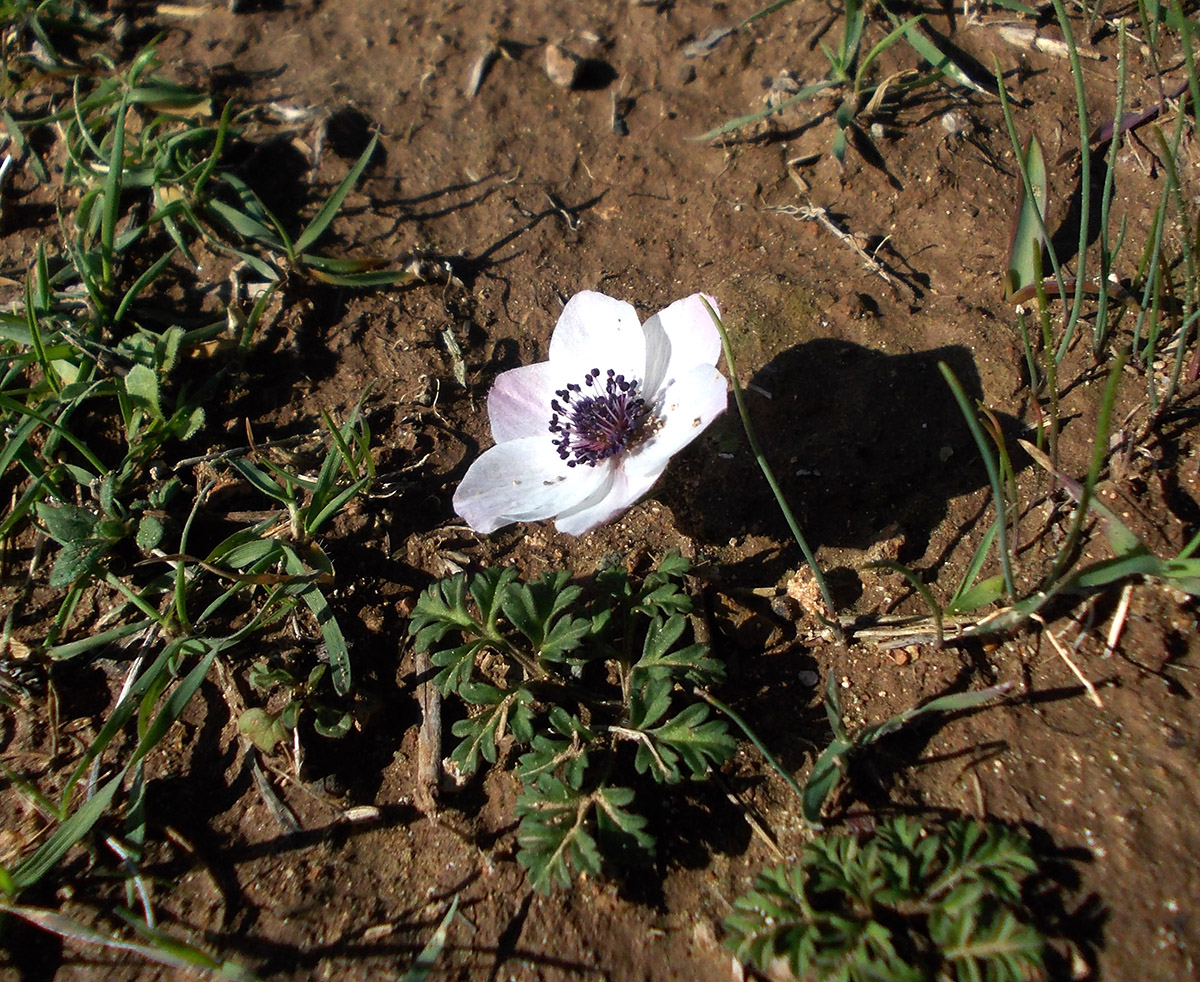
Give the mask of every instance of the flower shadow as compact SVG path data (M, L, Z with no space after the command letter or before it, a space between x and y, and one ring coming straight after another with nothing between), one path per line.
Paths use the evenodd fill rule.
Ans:
M923 352L892 355L843 340L827 338L803 343L781 353L756 374L747 390L748 410L764 452L797 519L813 547L864 549L889 536L892 525L901 527L907 557L923 555L933 530L948 516L951 500L987 486L987 474L964 418L937 365L942 361L955 373L972 402L982 397L981 380L969 348L951 345ZM688 533L718 545L750 534L790 539L783 517L750 452L731 400L730 409L703 447L693 449L679 463L696 475L685 492L669 491L663 495ZM998 413L1016 468L1026 463L1014 444L1021 424ZM699 466L700 453L709 457Z

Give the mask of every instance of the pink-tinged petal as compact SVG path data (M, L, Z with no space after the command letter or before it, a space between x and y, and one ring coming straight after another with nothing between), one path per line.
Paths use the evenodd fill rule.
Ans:
M516 521L534 521L553 517L589 498L611 479L611 466L569 468L559 457L550 441L541 437L527 437L501 443L488 450L471 465L454 495L453 502L456 513L476 531L486 534Z
M548 427L552 413L549 402L555 398L555 390L563 387L562 380L556 380L547 361L506 371L497 377L488 395L488 411L494 440L498 443L543 434L548 442L551 438Z
M658 472L651 476L643 475L633 478L621 468L614 469L611 485L573 508L559 515L556 520L556 527L559 531L572 535L580 535L610 521L625 511L650 490L658 476Z
M629 304L596 292L586 291L575 295L566 304L554 330L549 347L550 363L565 376L558 383L559 389L569 383L580 384L584 373L599 368L603 376L609 369L630 379L642 379L645 367L645 338L636 310Z
M653 481L665 468L670 458L694 439L728 406L727 382L724 376L714 368L707 365L697 365L667 389L662 404L655 410L660 424L652 436L625 459L624 468L634 482L647 477Z
M679 378L698 365L715 366L721 355L720 335L704 302L706 299L719 316L717 301L709 295L695 294L673 303L649 319L644 326L647 342L646 391L651 393Z

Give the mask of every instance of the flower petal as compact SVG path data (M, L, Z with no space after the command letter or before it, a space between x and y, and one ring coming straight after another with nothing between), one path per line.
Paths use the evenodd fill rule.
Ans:
M694 367L667 388L662 403L655 411L660 421L658 430L643 444L625 458L624 467L633 483L652 475L651 482L664 470L670 458L694 439L728 406L727 381L721 373L711 366L702 364Z
M676 301L649 319L644 326L647 342L647 365L645 379L645 391L652 394L698 365L715 366L721 355L720 336L705 305L705 299L719 315L718 303L713 297L698 293Z
M471 465L455 493L453 502L456 513L478 532L488 533L513 522L538 520L552 517L581 503L596 493L611 480L612 466L585 466L570 468L559 457L551 442L541 437L527 437L501 443L488 450Z
M637 314L632 305L596 292L586 291L575 295L566 304L554 330L549 347L550 362L562 375L557 387L580 383L585 373L597 367L604 374L610 369L632 380L642 380L645 369L645 337Z
M556 527L559 531L573 535L580 535L617 517L648 492L661 472L661 468L652 475L641 475L633 480L622 467L613 468L611 485L602 488L578 505L557 516Z
M556 380L548 361L505 371L497 377L488 395L488 410L493 436L497 443L540 435L550 442L549 423L552 413L550 405L556 390L564 385L561 379Z
M660 427L649 440L625 457L615 471L611 485L599 487L592 495L558 514L555 524L559 531L574 535L579 535L613 519L649 492L665 469L671 457L698 436L727 406L727 382L723 375L710 365L696 366L668 388L658 412Z

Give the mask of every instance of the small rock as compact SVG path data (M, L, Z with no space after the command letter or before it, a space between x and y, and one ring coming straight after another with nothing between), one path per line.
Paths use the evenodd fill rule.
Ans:
M573 88L577 83L584 60L558 43L546 45L545 64L546 73L553 84L563 88Z

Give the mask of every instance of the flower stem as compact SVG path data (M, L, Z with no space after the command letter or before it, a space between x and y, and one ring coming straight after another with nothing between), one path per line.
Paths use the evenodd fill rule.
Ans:
M808 544L782 492L758 441L745 404L744 396L737 374L731 343L723 322L712 306L704 299L704 303L718 330L729 373L734 398L751 450L806 561L816 580L827 609L827 618L816 611L816 615L831 631L839 644L845 640L832 597L824 577Z

